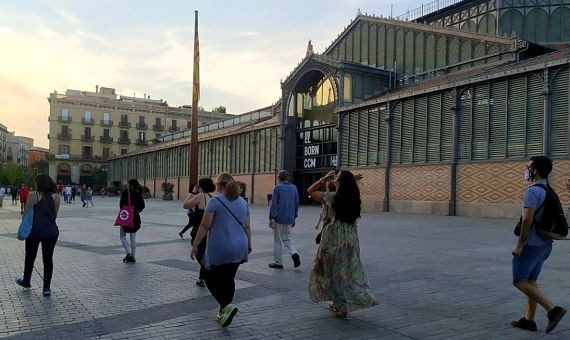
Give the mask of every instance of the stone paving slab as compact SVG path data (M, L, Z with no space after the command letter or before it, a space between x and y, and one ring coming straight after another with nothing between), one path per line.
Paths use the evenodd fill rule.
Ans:
M96 198L94 208L81 208L79 204L63 205L58 221L61 232L54 258L53 296L49 298L41 296L41 255L37 260L32 280L33 290L25 293L13 282L23 271L23 243L15 238L20 216L18 209L9 204L0 209L0 337L10 339L356 339L532 339L543 337L547 318L542 310L538 310L539 333L532 334L510 328L509 321L520 318L524 309L524 299L511 285L512 220L390 214L363 214L359 227L361 254L373 290L381 302L380 306L352 313L350 321L333 318L325 304L316 304L309 301L306 290L308 275L316 249L314 224L320 211L319 207L302 207L293 235L301 256L302 267L292 269L292 262L286 261L284 270L274 270L266 267L272 260L273 236L267 225L267 207L252 207L253 241L254 253L238 272L236 299L240 311L230 327L222 330L214 320L217 305L206 289L194 286L199 266L189 259L189 239L179 239L177 233L188 221L178 201L147 200L147 209L142 213L143 226L138 235L137 264L122 264L123 252L117 229L112 227L117 208L118 198ZM545 293L558 304L570 307L570 273L566 259L570 249L570 242L557 242L541 278ZM570 317L563 320L549 339L570 339Z

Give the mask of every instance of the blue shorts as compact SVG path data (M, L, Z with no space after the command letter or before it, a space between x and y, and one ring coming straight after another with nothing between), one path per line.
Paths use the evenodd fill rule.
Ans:
M544 263L548 258L552 249L552 244L547 244L549 245L535 246L524 245L520 256L513 257L512 266L513 276L513 280L518 281L537 281Z

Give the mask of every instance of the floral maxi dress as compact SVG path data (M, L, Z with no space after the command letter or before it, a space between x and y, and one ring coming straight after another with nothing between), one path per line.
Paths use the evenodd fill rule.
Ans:
M330 301L338 308L348 312L377 305L378 301L370 290L368 280L360 260L360 250L356 225L335 220L332 205L334 201L335 193L326 192L323 198L331 219L331 223L322 229L321 240L309 279L309 297L313 302Z

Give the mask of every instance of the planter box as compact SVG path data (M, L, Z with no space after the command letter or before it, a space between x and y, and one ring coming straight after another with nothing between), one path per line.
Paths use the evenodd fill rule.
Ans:
M163 200L173 200L173 193L167 193L163 195Z

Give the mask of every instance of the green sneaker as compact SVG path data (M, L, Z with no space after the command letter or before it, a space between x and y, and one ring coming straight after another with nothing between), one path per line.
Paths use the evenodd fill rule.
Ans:
M234 317L237 313L239 309L233 304L231 304L226 306L223 310L224 311L222 319L220 322L221 323L221 327L224 328L230 325Z
M217 317L216 315L216 320L219 324L221 322L224 316L225 315L221 312L218 312Z

